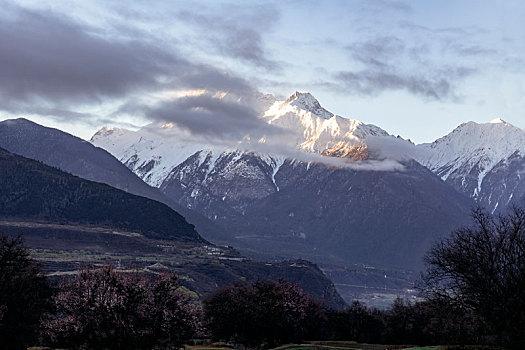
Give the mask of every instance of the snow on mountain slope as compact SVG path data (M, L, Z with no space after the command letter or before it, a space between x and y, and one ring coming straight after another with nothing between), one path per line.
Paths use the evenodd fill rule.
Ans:
M369 153L362 150L366 148L367 137L381 137L396 139L375 125L365 124L357 120L347 119L334 115L323 108L311 94L296 92L286 100L274 102L266 112L261 116L261 120L286 132L285 143L281 133L270 134L257 142L261 144L269 145L271 149L280 149L270 155L259 151L258 155L271 169L273 179L284 159L298 150L325 155L350 158L360 160L368 158ZM172 171L190 157L198 152L201 160L197 167L208 167L202 170L209 175L212 171L216 160L237 151L233 148L202 141L196 141L185 131L172 124L151 124L137 131L114 128L102 128L91 139L92 143L107 150L152 186L159 187L169 176L173 177ZM244 150L253 146L255 150L260 150L257 144L251 145L241 139L238 143ZM249 177L256 173L251 169L245 169L244 174ZM231 161L237 161L241 157L232 157ZM266 97L266 102L271 102L270 98ZM272 144L278 145L272 148Z
M494 212L499 206L508 205L514 196L512 189L525 185L520 181L522 168L518 165L525 155L525 131L510 124L498 118L488 123L480 124L473 122L463 123L449 134L431 143L418 145L417 148L421 151L415 157L420 163L427 167L447 182L453 185L457 190L474 199ZM488 179L498 182L503 190L488 186ZM514 174L505 171L512 160ZM506 182L515 177L516 181L512 185ZM498 180L494 178L497 170Z
M185 142L176 137L166 138L164 134L155 133L151 126L136 131L132 131L124 129L103 127L91 138L90 142L97 146L105 149L118 159L150 185L155 187L159 187L164 179L167 177L171 170L193 154L204 149L210 148L209 146L193 142ZM171 128L171 125L167 124L158 128Z
M416 148L412 143L392 136L376 126L337 116L325 110L311 94L296 92L286 100L275 102L260 115L263 133L252 139L247 137L229 148L216 142L194 141L200 135L187 135L175 125L150 125L134 132L117 129L102 129L93 137L92 142L107 149L143 179L183 206L193 209L224 228L225 235L220 242L237 247L247 254L270 259L299 256L323 263L361 263L414 268L420 261L420 257L434 240L462 223L473 201L458 193L426 168L413 160L397 159L395 154ZM215 242L218 237L206 237Z
M343 118L333 114L324 109L314 97L309 93L304 93L296 92L285 101L277 101L266 111L263 117L269 124L278 126L285 129L294 131L296 138L295 143L298 148L311 152L320 153L328 149L344 144L346 148L358 145L362 146L366 146L366 138L369 136L390 136L387 132L376 126L362 123L361 121Z

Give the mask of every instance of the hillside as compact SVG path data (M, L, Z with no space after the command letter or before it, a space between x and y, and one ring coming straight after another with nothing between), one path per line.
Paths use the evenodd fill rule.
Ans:
M35 160L88 180L103 183L124 191L163 203L182 215L189 222L194 225L199 232L204 232L210 235L221 236L223 230L215 224L197 212L180 205L175 201L170 199L157 189L147 184L104 149L97 147L86 141L60 130L43 126L23 118L0 121L0 147L5 149L12 153Z
M163 204L146 198L133 195L106 185L82 179L43 164L8 152L0 148L0 216L4 218L16 218L38 220L46 222L84 224L97 225L140 232L147 237L202 242L203 240L196 232L193 225L189 224L182 216Z
M138 269L151 274L166 270L176 272L181 278L181 284L203 297L219 286L230 284L234 281L284 278L297 283L315 297L334 307L342 307L344 303L331 282L316 266L308 262L267 264L248 260L231 248L214 246L205 241L185 219L164 204L119 190L106 185L85 180L35 161L8 152L0 148L0 231L13 234L22 233L37 259L42 262L46 272L54 276L67 276L75 274L81 266L99 266L112 263L126 270Z

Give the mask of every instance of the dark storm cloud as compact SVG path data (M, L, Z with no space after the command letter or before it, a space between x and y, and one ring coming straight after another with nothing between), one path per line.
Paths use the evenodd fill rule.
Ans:
M376 95L386 91L401 90L433 100L455 100L459 98L455 88L459 82L475 72L475 68L470 67L459 64L450 64L439 62L430 56L431 48L424 44L409 47L403 40L393 36L378 37L350 45L346 48L354 62L358 63L361 67L354 70L343 71L336 74L336 80L351 92L369 95Z
M175 121L176 114L180 112L180 123L190 130L197 132L201 124L205 132L213 128L213 122L225 128L232 127L236 130L247 128L251 130L254 113L243 105L256 101L257 90L245 80L211 66L187 61L175 51L160 48L142 35L141 40L127 41L104 36L104 31L70 20L51 12L38 12L10 5L0 17L0 110L16 113L28 113L49 116L59 120L81 120L87 123L98 123L108 117L76 112L79 105L96 105L104 102L123 101L124 105L118 112L133 115L140 112L147 119L157 120L163 116L169 121ZM137 96L171 89L206 89L211 96L218 91L224 91L235 97L235 101L224 104L211 100L195 99L190 107L190 100L178 100L171 104L167 102L158 109L141 105ZM202 107L204 112L194 113L196 107Z
M280 129L265 123L259 117L259 112L247 104L240 103L230 97L218 98L206 93L198 96L186 96L159 103L153 106L138 106L128 105L120 112L129 112L140 113L151 120L166 123L172 122L193 134L237 141L248 134L253 138L261 137L266 134L273 134L278 133Z
M220 54L242 60L255 66L264 68L268 70L277 70L281 68L279 63L269 58L265 50L262 37L263 33L269 30L278 20L280 16L278 11L275 7L267 6L252 6L247 8L232 5L215 9L212 13L199 13L187 11L180 12L178 18L191 25L195 25L203 31L207 33L206 41Z
M121 42L105 38L93 29L59 17L49 11L40 13L19 8L12 8L8 16L0 17L0 63L0 95L3 99L28 102L41 99L56 102L86 102L99 101L108 97L120 97L136 90L152 88L160 84L161 79L178 67L183 68L187 63L150 44L138 42Z

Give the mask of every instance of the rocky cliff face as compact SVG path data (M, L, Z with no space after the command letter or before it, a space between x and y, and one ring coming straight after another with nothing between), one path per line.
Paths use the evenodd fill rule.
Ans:
M421 266L420 259L433 241L449 232L468 218L468 211L473 203L445 184L429 171L414 161L405 162L403 170L395 171L371 171L332 167L324 164L285 160L276 171L272 166L277 160L266 162L254 154L231 154L218 159L212 171L208 174L198 167L197 155L183 163L161 186L162 191L172 198L179 198L179 202L202 213L225 228L232 235L226 243L245 248L246 253L286 258L301 256L318 262L351 264L355 262L407 268Z

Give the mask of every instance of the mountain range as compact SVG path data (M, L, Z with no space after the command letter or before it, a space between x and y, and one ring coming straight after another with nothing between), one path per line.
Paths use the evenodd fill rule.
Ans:
M215 236L221 236L221 229L202 215L179 204L175 201L171 200L156 188L150 186L105 150L94 146L91 143L57 129L45 127L23 118L0 122L0 147L18 155L37 160L43 163L88 180L103 183L136 195L148 198L165 204L177 212L182 214L191 224L195 225L198 231L205 231Z
M461 124L449 134L429 144L422 144L417 147L424 151L417 154L416 159L431 170L461 193L473 199L481 206L492 212L505 211L509 206L523 204L525 196L525 181L521 178L525 173L525 131L508 123L498 118L482 125L472 122Z
M225 228L230 235L220 241L238 247L246 254L260 258L277 258L300 256L322 263L349 264L353 263L414 268L420 267L420 258L435 238L454 228L466 215L471 203L437 179L435 175L407 157L386 158L383 144L401 149L414 147L410 142L393 137L378 127L331 114L310 94L297 92L284 101L275 101L261 117L266 123L279 128L277 133L264 136L264 146L277 144L281 149L281 153L265 153L243 149L221 149L214 145L181 142L172 125L151 126L135 132L121 129L103 128L93 136L91 142L108 150L144 180L184 206L196 210ZM158 130L171 129L163 139ZM280 141L286 133L287 145ZM218 240L202 232L209 240ZM349 161L337 162L341 157ZM450 218L443 223L442 217Z
M297 92L281 102L265 95L262 105L266 106L258 118L264 126L264 134L241 139L229 144L192 136L176 123L153 123L135 131L110 127L102 128L87 142L59 130L44 127L24 119L0 121L0 147L90 180L101 182L134 194L162 202L184 216L207 241L232 246L248 257L269 261L302 258L318 263L339 287L366 283L386 284L386 275L403 276L404 272L423 269L422 257L433 243L469 221L469 211L477 205L495 213L523 203L525 196L525 131L498 119L484 125L470 122L461 125L449 134L429 144L414 145L411 141L391 135L377 126L335 115L328 111L309 93ZM398 288L407 288L412 277L404 276L390 282Z
M347 264L354 263L416 269L421 267L421 257L434 241L468 222L469 211L478 204L493 212L523 201L525 183L520 179L524 168L525 131L499 120L485 124L465 123L448 135L430 144L415 145L408 140L390 135L380 127L335 115L325 109L311 94L296 92L287 99L274 102L259 118L267 124L278 128L278 132L269 133L256 142L234 148L221 147L211 143L185 142L175 124L152 124L137 131L114 128L103 128L94 135L90 142L107 150L147 183L160 189L166 196L184 206L197 211L226 229L230 236L212 237L203 232L206 238L239 247L246 254L259 258L301 256L325 264Z
M285 146L323 155L349 158L355 160L374 159L414 159L426 167L458 191L492 212L505 208L510 204L516 204L523 200L524 191L521 179L525 150L525 131L498 118L488 123L480 124L473 122L464 123L447 135L429 144L414 145L409 141L393 137L379 127L335 115L324 109L311 94L296 92L284 101L276 101L261 115L261 119L269 124L281 127L287 131L288 144L276 143L280 146ZM137 131L114 128L101 128L90 141L109 151L152 186L161 188L173 169L199 151L201 162L210 163L207 172L211 173L214 162L226 150L200 143L182 142L174 136L162 137L162 133L155 132L160 129L173 128L173 125L150 125ZM263 157L275 174L285 158L298 155L289 150L282 154L270 153L270 157ZM277 137L264 139L264 143L270 143L283 136L278 133ZM364 168L372 164L362 164ZM379 164L385 168L388 164Z
M333 284L315 265L303 260L288 261L275 264L266 264L248 260L229 247L218 247L204 240L184 218L165 204L99 183L83 179L37 161L14 154L0 148L0 231L15 234L23 233L26 242L33 251L33 257L41 261L45 270L53 276L74 275L81 266L98 266L109 263L116 263L120 269L153 273L171 270L179 275L181 284L200 296L206 295L222 285L226 285L235 281L285 278L298 284L313 296L336 308L344 307L344 302L336 291Z

